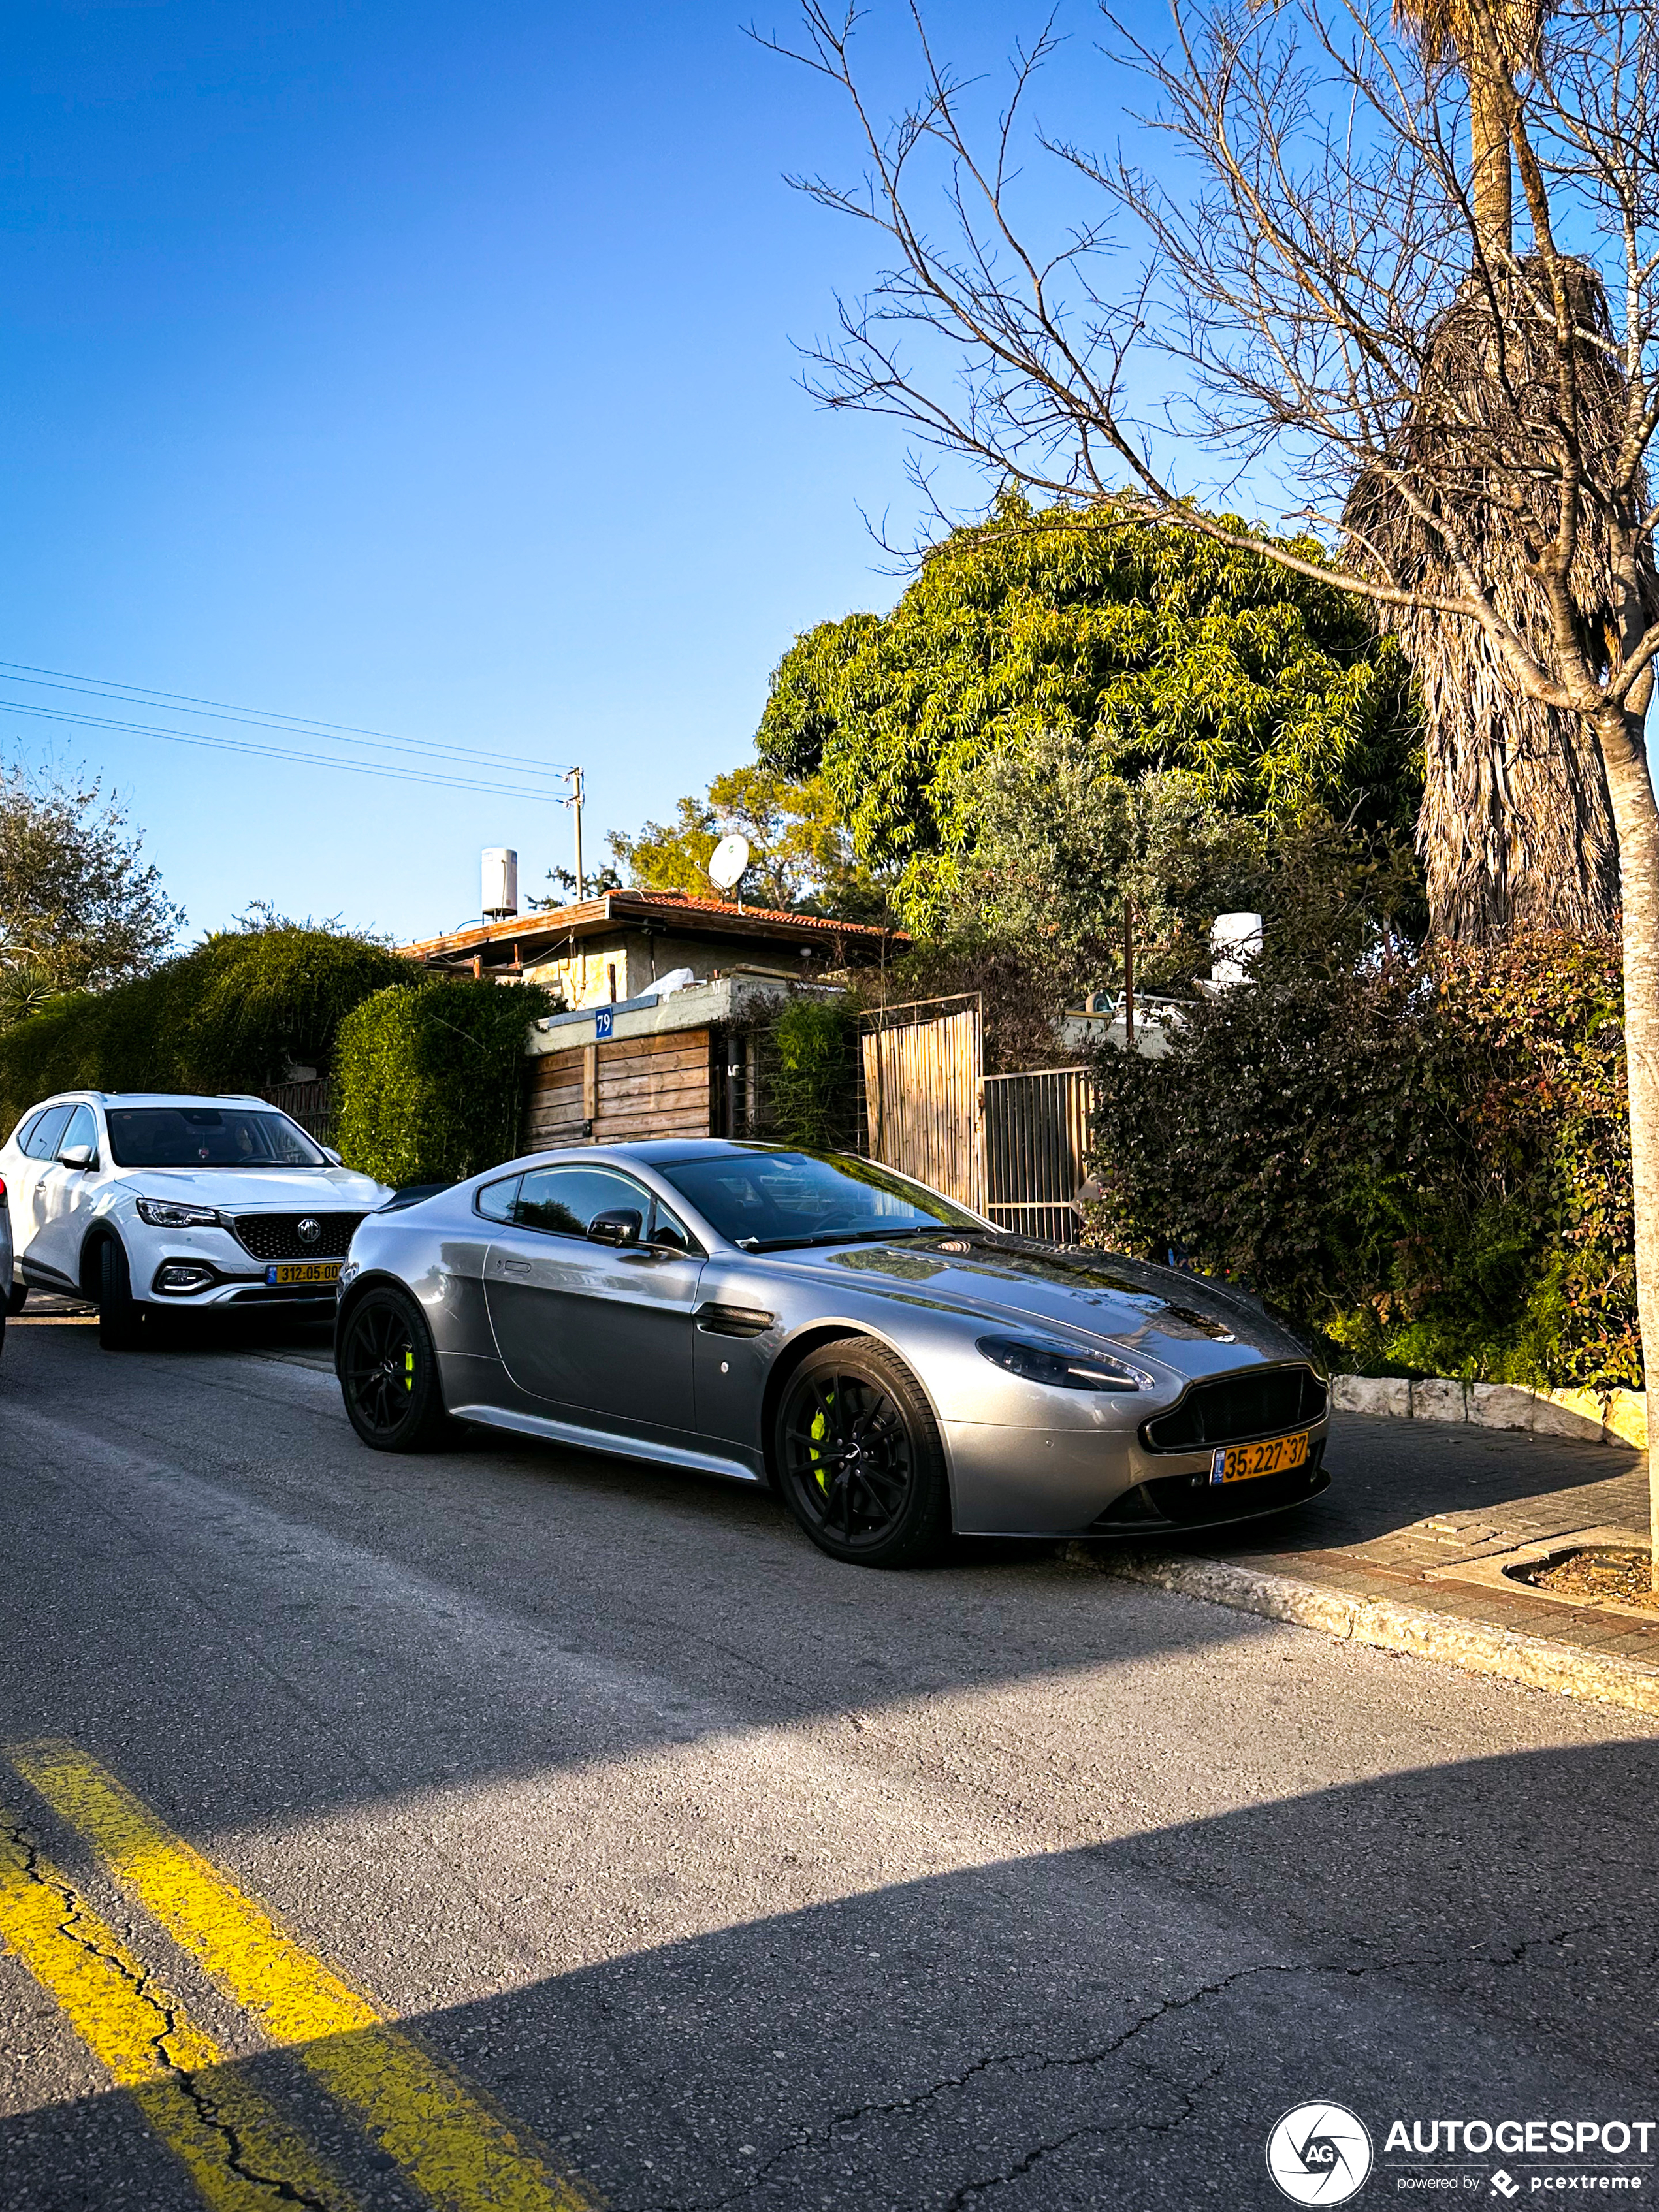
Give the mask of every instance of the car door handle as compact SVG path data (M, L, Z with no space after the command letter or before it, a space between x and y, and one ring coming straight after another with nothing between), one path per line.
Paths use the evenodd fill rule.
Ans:
M519 1276L528 1276L533 1273L533 1263L527 1260L507 1257L500 1257L496 1263L500 1273Z

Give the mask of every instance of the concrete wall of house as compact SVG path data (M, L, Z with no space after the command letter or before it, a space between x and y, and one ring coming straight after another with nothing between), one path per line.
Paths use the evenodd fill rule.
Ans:
M698 978L738 965L793 975L805 965L791 947L735 938L714 941L689 935L621 928L563 948L558 956L526 969L526 978L562 993L567 1008L599 1006L647 994L655 981L681 968L690 968Z

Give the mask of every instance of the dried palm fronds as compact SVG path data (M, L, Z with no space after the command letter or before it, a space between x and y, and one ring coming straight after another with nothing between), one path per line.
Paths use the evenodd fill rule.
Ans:
M1460 597L1462 588L1440 532L1410 505L1452 519L1499 612L1550 665L1556 659L1537 562L1559 528L1565 459L1580 457L1580 481L1603 482L1624 428L1625 395L1615 359L1602 347L1610 328L1605 296L1593 271L1571 265L1576 402L1569 422L1562 409L1559 351L1546 271L1529 258L1494 276L1471 278L1429 341L1420 386L1388 467L1366 472L1344 508L1352 560L1426 596ZM1593 732L1583 716L1561 714L1521 697L1480 627L1413 606L1389 616L1419 684L1425 716L1425 787L1418 833L1436 933L1464 942L1486 941L1518 928L1598 936L1619 926L1619 864L1606 781ZM1615 635L1608 532L1593 501L1581 500L1577 539L1566 583L1581 636L1595 666L1607 665ZM1650 559L1648 595L1659 606Z

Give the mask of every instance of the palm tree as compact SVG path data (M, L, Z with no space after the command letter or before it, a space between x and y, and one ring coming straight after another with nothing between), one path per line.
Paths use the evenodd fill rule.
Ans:
M1518 930L1559 929L1583 937L1608 933L1619 923L1619 872L1613 821L1598 748L1584 720L1516 699L1480 626L1411 611L1395 623L1419 685L1425 719L1425 792L1418 832L1434 928L1446 938L1481 942ZM1474 421L1501 444L1504 421L1538 413L1515 406L1516 391L1555 372L1534 334L1538 286L1515 247L1510 131L1516 77L1537 52L1544 19L1540 0L1395 0L1395 22L1412 33L1431 65L1455 66L1468 86L1470 125L1469 211L1476 260L1458 300L1431 335L1424 385L1402 434L1407 450L1444 462ZM1451 597L1456 582L1445 550L1376 478L1359 480L1344 517L1370 544L1386 547L1430 592ZM1505 613L1524 636L1543 630L1547 614L1525 544L1525 520L1505 514L1474 480L1472 502ZM1571 593L1588 635L1601 636L1612 623L1607 556L1594 532L1587 533L1571 574ZM1583 327L1607 328L1606 302L1587 270L1578 307ZM1584 363L1587 378L1602 385L1610 423L1620 394L1600 354Z

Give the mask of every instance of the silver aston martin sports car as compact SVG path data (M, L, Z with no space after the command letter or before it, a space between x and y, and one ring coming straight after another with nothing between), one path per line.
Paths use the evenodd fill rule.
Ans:
M1012 1237L921 1184L863 1158L750 1143L687 1139L539 1153L363 1220L340 1279L335 1360L348 1413L363 1442L382 1450L432 1449L459 1421L774 1487L813 1542L838 1559L893 1566L922 1558L947 1532L1055 1537L1166 1531L1249 1518L1296 1504L1327 1487L1328 1378L1304 1346L1243 1295L1181 1273L1091 1251L1066 1251Z

